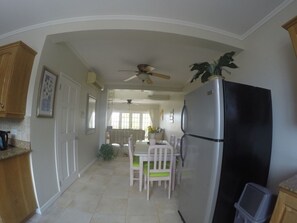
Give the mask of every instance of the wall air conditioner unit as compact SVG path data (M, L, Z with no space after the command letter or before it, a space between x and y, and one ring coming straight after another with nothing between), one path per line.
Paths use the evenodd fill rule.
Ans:
M148 95L148 98L152 100L169 100L170 98L170 96L168 95L160 95L154 94L152 95Z
M102 91L104 90L104 85L102 81L98 76L97 78L97 74L94 72L88 72L87 75L87 84L93 85L94 86Z

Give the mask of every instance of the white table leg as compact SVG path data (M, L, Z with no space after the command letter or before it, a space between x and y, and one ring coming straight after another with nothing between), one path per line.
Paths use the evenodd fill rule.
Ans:
M142 191L143 177L143 159L141 155L139 158L140 171L139 169L139 191L141 192Z

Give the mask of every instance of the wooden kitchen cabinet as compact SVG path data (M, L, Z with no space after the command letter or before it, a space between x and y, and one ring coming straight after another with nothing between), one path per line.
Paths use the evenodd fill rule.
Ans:
M293 47L295 51L295 55L297 56L297 16L295 16L295 17L283 25L282 27L286 29L289 33L293 46Z
M280 189L278 197L273 214L271 218L270 223L296 223L297 221L297 176L295 176L287 181L287 182L291 182L291 184L283 184L283 182L280 186Z
M19 223L23 222L35 213L36 207L36 202L34 194L29 160L29 152L24 154L20 155L6 159L0 161L0 200L1 198L0 207L0 218L3 223Z
M36 52L25 44L20 41L15 43L14 43L0 47L0 117L19 118L23 118L25 114L26 108L26 102L29 82L33 63Z

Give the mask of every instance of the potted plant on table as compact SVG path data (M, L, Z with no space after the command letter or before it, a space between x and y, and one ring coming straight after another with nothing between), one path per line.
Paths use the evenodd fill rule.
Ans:
M154 139L155 137L155 133L159 132L157 130L157 128L150 126L148 126L148 138L150 139Z
M197 71L196 73L191 80L191 83L195 80L199 78L201 75L201 82L203 83L209 80L210 78L215 77L220 77L225 78L221 75L223 70L230 74L231 72L222 67L237 68L239 67L237 65L232 62L234 61L233 57L235 53L236 52L232 51L227 53L226 53L217 60L212 63L207 62L195 63L191 65L190 64L191 70L192 71Z

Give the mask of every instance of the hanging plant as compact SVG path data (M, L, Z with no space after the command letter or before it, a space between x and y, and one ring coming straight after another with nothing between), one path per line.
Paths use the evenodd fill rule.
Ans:
M225 67L234 68L238 68L238 66L232 62L234 61L233 57L235 53L236 52L232 51L227 53L226 53L217 60L212 63L207 62L195 63L191 65L190 64L191 70L192 71L197 71L196 73L191 80L191 83L200 77L201 77L201 82L203 83L207 81L211 76L219 76L223 77L222 72L223 70L230 74L232 73L224 68Z

